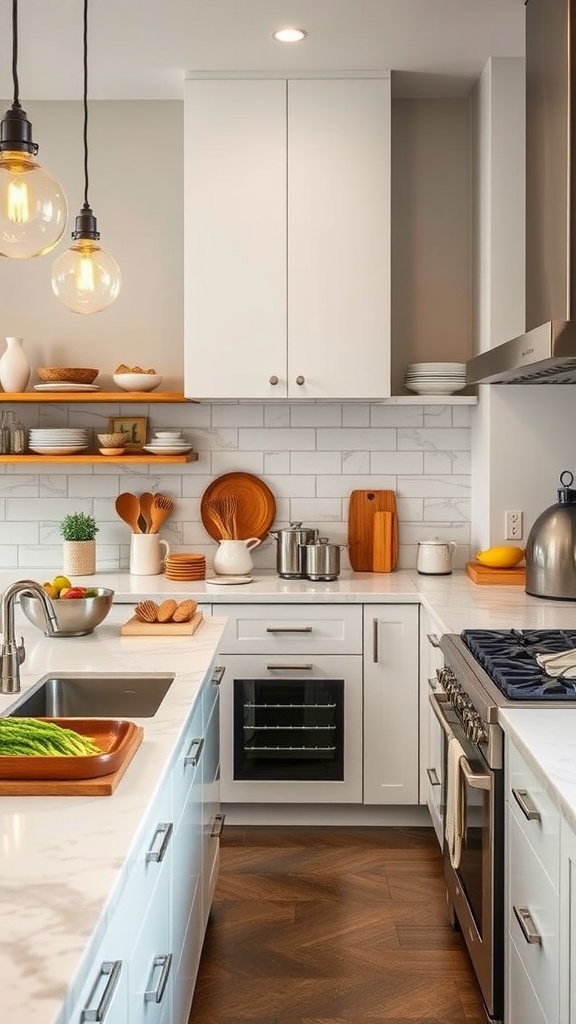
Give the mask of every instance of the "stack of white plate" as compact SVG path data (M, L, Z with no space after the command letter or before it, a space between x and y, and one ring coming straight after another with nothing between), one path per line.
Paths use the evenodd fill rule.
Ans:
M89 433L87 429L79 428L32 428L29 432L28 446L30 450L38 454L53 455L59 455L74 454L86 450L89 446Z
M466 364L450 362L411 363L405 372L404 383L408 389L423 395L450 395L466 387Z
M143 445L143 449L150 453L160 455L184 454L192 450L192 446L188 440L182 436L182 431L175 429L167 430L157 431L155 436L147 445Z

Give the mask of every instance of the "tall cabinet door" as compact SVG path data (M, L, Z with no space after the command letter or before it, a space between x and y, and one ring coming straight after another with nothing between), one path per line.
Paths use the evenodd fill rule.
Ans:
M364 804L418 804L418 605L364 605Z
M286 82L282 80L188 80L185 87L184 124L185 154L185 394L200 398L270 398L286 396Z
M340 79L290 80L288 84L288 394L296 398L381 398L390 395L390 78L386 79Z

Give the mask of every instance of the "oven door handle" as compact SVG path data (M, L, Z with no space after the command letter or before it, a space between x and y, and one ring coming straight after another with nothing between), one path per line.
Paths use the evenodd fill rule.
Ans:
M467 758L463 756L460 759L460 766L467 784L474 789L480 789L490 791L492 788L492 774L474 773ZM443 712L441 704L446 702L440 702L435 693L429 693L429 700L433 711L448 740L455 736L450 724L446 719Z

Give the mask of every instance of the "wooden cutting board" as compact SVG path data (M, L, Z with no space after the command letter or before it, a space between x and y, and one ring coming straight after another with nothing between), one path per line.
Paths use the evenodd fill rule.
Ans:
M466 565L466 573L473 582L480 585L525 585L525 581L526 575L524 566L508 568L493 568L485 566L475 562L468 562Z
M114 792L142 741L144 729L136 725L130 740L126 745L124 758L118 768L111 774L90 779L52 780L38 780L34 779L20 780L0 780L0 796L109 796Z
M156 622L152 623L143 622L135 615L122 625L120 631L121 635L144 636L190 636L194 634L200 625L203 619L203 611L197 611L189 622L176 623L174 622L160 623Z
M388 572L393 570L397 562L398 546L396 495L393 490L355 490L350 494L348 520L348 550L351 567L354 571ZM379 516L378 513L389 513L391 516Z

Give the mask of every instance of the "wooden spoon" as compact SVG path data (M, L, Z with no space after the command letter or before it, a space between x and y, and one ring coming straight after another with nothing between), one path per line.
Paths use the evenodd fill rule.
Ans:
M172 499L159 494L155 494L151 509L151 516L152 522L149 533L157 533L161 525L169 516L173 510L174 504Z
M134 533L143 533L138 522L140 511L140 505L138 497L134 494L130 492L125 492L118 495L115 502L115 506L117 513L123 521L129 525Z
M144 532L150 532L150 530L152 523L151 509L154 498L154 494L150 492L144 492L139 496L140 514L140 518L144 520L145 526Z

